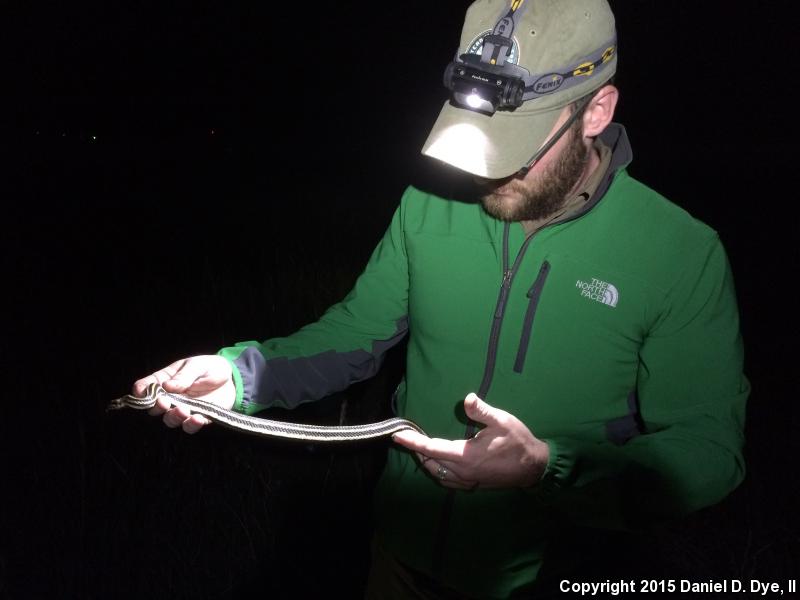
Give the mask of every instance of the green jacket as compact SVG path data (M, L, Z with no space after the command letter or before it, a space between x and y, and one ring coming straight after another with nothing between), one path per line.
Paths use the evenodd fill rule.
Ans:
M446 584L479 597L503 597L536 579L547 539L562 518L584 525L636 528L718 502L743 479L743 419L749 385L741 370L743 353L733 283L725 252L715 232L627 174L630 150L623 127L613 124L602 136L614 152L609 170L585 209L526 238L520 223L507 224L488 216L479 205L445 199L408 187L387 231L350 294L314 322L288 337L239 344L219 351L233 363L237 392L235 410L251 414L270 406L293 407L325 396L376 373L386 350L408 335L406 374L394 397L397 414L418 422L432 437L455 439L465 436L464 397L471 391L523 421L551 450L543 481L529 489L450 492L435 482L408 451L393 446L376 492L377 533L382 544L404 563L442 579Z

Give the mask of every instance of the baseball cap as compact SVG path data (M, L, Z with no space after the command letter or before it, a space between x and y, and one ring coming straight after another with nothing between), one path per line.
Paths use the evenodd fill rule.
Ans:
M443 161L461 170L489 179L500 179L517 173L547 140L565 106L599 88L615 74L617 61L615 23L613 14L606 0L477 0L468 7L455 62L463 61L465 55L475 55L494 72L509 62L518 74L520 67L528 72L524 77L525 93L522 104L513 110L498 110L492 114L471 110L450 100L445 103L422 149L423 154ZM469 57L476 65L477 57Z

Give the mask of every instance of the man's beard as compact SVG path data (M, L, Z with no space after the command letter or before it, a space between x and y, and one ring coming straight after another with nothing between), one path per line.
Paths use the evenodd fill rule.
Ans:
M520 199L511 204L508 196L500 195L492 192L481 197L484 210L490 215L501 220L513 222L522 221L539 221L555 214L563 207L567 200L567 195L581 178L589 157L589 150L583 142L581 122L569 130L569 143L559 160L549 165L540 175L537 180L526 185L521 179L512 178L502 185L502 190Z

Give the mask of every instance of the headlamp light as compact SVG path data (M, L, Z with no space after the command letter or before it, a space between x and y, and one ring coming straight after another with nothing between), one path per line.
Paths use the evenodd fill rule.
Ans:
M444 76L444 84L451 92L451 101L459 106L491 115L498 110L513 110L522 105L525 88L525 83L522 74L509 73L509 65L502 69L488 65L475 66L469 63L478 57L471 55L462 55L459 61L453 61L447 66Z

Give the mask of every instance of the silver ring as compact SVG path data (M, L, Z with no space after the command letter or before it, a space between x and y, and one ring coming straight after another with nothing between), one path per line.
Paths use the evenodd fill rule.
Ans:
M437 470L437 476L440 480L444 481L447 475L448 471L448 469L447 468L441 465L440 464Z

